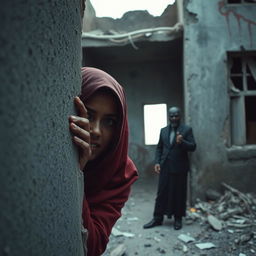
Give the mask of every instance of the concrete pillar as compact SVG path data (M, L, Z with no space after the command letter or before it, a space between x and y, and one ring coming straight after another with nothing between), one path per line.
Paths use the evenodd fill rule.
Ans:
M24 256L67 255L73 256L83 255L81 232L81 191L82 179L78 168L76 151L71 141L68 125L68 115L74 113L73 98L80 91L81 41L81 19L80 0L50 0L46 1L38 0L2 0L0 11L0 145L0 255Z

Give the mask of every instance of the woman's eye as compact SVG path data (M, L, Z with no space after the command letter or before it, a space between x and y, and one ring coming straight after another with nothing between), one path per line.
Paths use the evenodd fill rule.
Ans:
M93 116L89 111L87 114L87 118L90 122L91 121L93 120Z
M116 124L116 120L112 118L107 118L103 120L104 125L108 127L114 127Z

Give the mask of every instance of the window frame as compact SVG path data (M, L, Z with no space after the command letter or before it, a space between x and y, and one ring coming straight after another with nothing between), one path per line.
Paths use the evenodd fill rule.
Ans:
M256 97L256 89L252 90L248 89L247 80L248 74L246 68L247 63L246 58L251 57L256 57L256 51L251 51L247 52L243 51L239 52L227 52L228 74L228 86L229 90L230 112L230 131L229 146L241 146L256 145L256 144L247 144L247 134L246 127L247 123L246 116L246 110L245 103L246 97L252 96ZM231 73L231 63L232 58L241 58L241 63L242 67L241 69L242 73ZM242 91L233 85L231 77L238 77L242 77Z

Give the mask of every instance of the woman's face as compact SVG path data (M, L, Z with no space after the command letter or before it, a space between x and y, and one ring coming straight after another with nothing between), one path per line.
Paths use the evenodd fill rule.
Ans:
M87 100L85 105L87 109L88 113L88 117L90 124L90 142L92 154L89 160L94 160L107 150L113 141L114 135L117 130L118 122L119 124L118 104L115 96L111 92L99 90L97 91Z

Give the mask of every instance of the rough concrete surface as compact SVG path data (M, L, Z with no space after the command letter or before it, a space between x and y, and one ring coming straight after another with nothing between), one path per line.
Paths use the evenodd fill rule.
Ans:
M0 17L1 30L0 35L0 84L0 164L0 255L20 255L24 256L41 255L82 255L81 220L81 204L79 196L79 185L77 159L68 128L68 116L74 113L73 97L80 92L81 78L80 72L81 58L81 29L80 0L70 1L63 1L53 0L49 1L33 0L13 1L1 0Z
M225 0L214 0L210 1L200 0L196 1L184 0L184 17L185 21L184 34L184 85L186 122L192 126L197 145L197 150L192 155L191 165L197 174L192 176L193 194L193 199L203 194L210 184L213 188L218 189L220 183L223 181L227 182L232 181L231 185L241 190L249 192L255 191L255 153L250 149L246 155L243 150L234 149L230 154L231 136L230 95L228 91L229 86L227 62L227 53L232 52L241 52L241 47L249 52L255 50L256 44L255 24L256 14L256 5L241 4L227 5ZM254 24L250 34L250 21ZM249 179L245 179L241 182L241 177L252 177Z
M163 225L155 227L151 229L143 229L142 226L146 223L151 220L155 196L157 182L153 179L142 179L133 185L132 193L122 212L123 216L119 220L113 228L125 233L128 237L122 236L114 236L112 232L108 246L104 256L127 256L136 255L143 256L166 255L179 256L183 255L208 256L237 256L242 255L251 256L255 255L255 240L251 240L243 244L235 244L235 241L240 234L232 234L225 230L217 232L210 228L210 226L199 222L189 222L188 217L183 222L183 228L177 231L173 229L173 220L165 218ZM186 243L178 238L181 234L190 236L196 240ZM209 249L199 249L195 244L203 244L200 246L209 246L211 242L216 246ZM122 253L125 247L125 254L116 254L116 247Z

